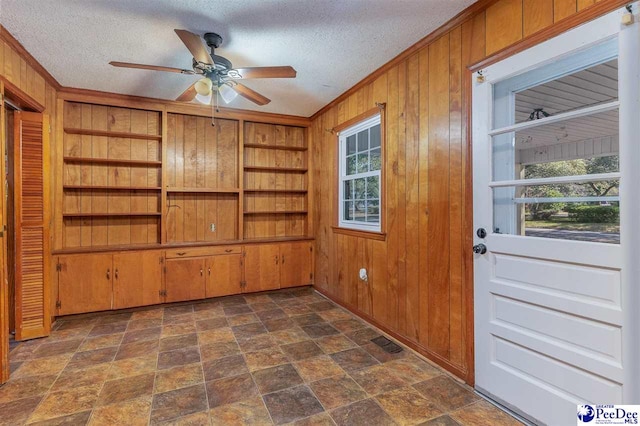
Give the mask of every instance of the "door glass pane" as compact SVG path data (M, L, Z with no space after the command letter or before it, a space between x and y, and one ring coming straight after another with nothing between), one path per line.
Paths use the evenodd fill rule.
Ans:
M603 63L597 64L551 81L543 83L516 93L515 98L515 122L520 123L603 103L614 101L618 99L618 87L617 83L618 63L617 58Z
M494 188L494 232L504 234L620 244L620 200L618 190L619 180L604 182L592 182L597 189L592 188L591 183L530 186L520 187ZM510 217L517 219L510 222L505 219L505 211L510 211Z
M493 188L494 233L609 243L619 243L620 236L619 195L619 178L596 182L571 182L571 176L619 173L619 113L618 108L607 111L587 114L554 123L540 125L508 133L497 135L492 138L492 177L494 182L504 181L560 178L564 181L541 185L514 186ZM617 60L608 47L604 45L593 51L593 59L584 52L528 72L495 85L494 110L494 126L502 127L546 117L616 100L618 95ZM540 108L544 113L530 114Z
M603 157L617 156L619 148L618 133L619 109L613 110L539 126L510 133L498 135L492 138L493 160L493 180L509 180L523 178L533 178L619 172L619 166L617 161L596 160ZM547 175L522 174L523 166L537 164L539 169L549 169L551 174Z

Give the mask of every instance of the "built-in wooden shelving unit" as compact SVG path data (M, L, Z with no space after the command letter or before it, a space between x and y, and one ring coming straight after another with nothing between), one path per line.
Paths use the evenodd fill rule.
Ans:
M216 244L232 241L272 241L279 238L306 238L308 234L308 147L305 127L252 122L239 119L216 119L213 127L210 117L65 101L59 120L64 143L58 154L60 206L58 216L62 250L90 250L94 247L155 247L174 244Z
M304 129L298 128L246 122L244 126L244 142L243 149L244 165L243 200L244 238L271 238L279 236L307 236L308 224L308 148Z
M63 132L62 161L60 165L61 190L62 248L68 248L126 244L157 244L161 242L162 157L162 133L161 112L66 102L63 109Z

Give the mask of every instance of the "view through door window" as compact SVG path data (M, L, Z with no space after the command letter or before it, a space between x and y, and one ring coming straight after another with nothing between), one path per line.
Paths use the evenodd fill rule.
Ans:
M618 244L620 239L619 208L619 153L618 130L619 124L617 66L617 59L611 59L564 75L559 71L560 76L521 90L505 91L496 90L496 111L493 136L494 232L538 237L555 238ZM525 84L528 73L535 82L537 69L517 77L519 84Z

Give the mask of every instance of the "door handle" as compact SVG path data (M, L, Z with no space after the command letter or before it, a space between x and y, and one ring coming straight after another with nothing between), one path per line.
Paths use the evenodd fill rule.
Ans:
M473 248L473 252L477 254L484 254L487 252L487 248L485 244L481 243L480 244L474 245Z
M114 272L114 276L117 281L118 278L118 269L116 268Z
M278 263L278 256L274 256L276 266Z
M211 269L209 266L208 270L208 274L210 277L211 273Z
M203 276L203 270L201 267L200 271L200 275Z
M186 252L178 252L176 253L178 256L182 256L186 254Z

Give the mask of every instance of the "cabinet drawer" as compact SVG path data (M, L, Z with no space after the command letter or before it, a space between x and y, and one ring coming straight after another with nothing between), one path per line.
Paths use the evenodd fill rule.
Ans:
M241 246L215 246L211 247L182 248L167 250L166 253L166 258L176 258L199 257L213 255L236 254L240 254L242 250Z

